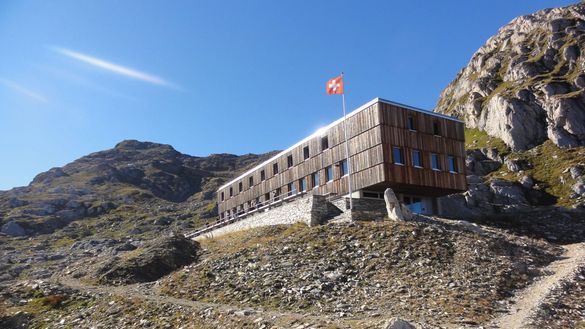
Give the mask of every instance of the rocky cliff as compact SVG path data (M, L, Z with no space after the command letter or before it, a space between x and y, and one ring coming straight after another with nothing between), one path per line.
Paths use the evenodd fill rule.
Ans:
M502 28L473 55L469 63L448 86L442 93L435 110L462 118L470 128L477 128L503 140L514 151L531 149L549 139L559 147L573 147L585 144L585 3L579 3L567 7L543 10L533 14L516 18Z

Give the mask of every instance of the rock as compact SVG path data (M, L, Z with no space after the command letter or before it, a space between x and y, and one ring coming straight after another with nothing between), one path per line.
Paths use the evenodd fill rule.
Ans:
M525 170L532 168L532 166L528 161L519 159L514 159L506 158L504 162L508 169L513 172L517 172Z
M499 161L493 160L487 157L485 153L482 150L477 149L473 150L468 150L465 161L467 173L474 175L481 176L487 175L489 173L499 169L501 167L501 163Z
M569 172L570 172L572 178L575 179L579 178L579 177L583 176L585 170L583 165L579 165L577 166L573 166L569 168Z
M384 323L385 324L381 327L384 329L416 329L416 327L408 322L399 318L394 318L390 320Z
M181 267L190 264L198 258L199 244L196 242L181 236L162 237L161 238L151 241L139 249L133 252L130 256L119 258L117 257L103 264L96 270L95 274L100 282L105 283L126 283L147 282L154 281Z
M533 185L535 184L533 179L531 176L523 175L519 181L519 182L522 186L526 188L530 189L535 186Z
M156 225L164 225L162 226L170 225L173 221L173 219L169 217L165 216L161 216L153 221L153 224Z
M579 196L585 197L585 180L582 179L571 186L571 190L576 194Z
M384 199L386 203L387 213L388 211L388 216L391 220L400 221L409 220L412 218L412 214L410 211L406 211L406 206L402 205L396 196L391 188L387 188L384 193Z
M494 196L494 203L506 205L527 205L528 203L525 197L524 193L520 187L509 181L497 179L490 183L490 188Z
M559 147L573 147L585 144L585 96L583 90L585 78L578 70L584 58L582 50L585 46L585 3L581 2L566 7L542 10L532 14L516 18L498 30L472 57L468 64L442 92L435 111L457 116L465 121L467 127L480 129L491 136L499 138L515 151L527 150L539 145L548 139ZM542 83L547 80L552 82Z
M25 236L26 234L26 230L19 224L14 221L10 221L2 226L1 231L3 233L12 236Z

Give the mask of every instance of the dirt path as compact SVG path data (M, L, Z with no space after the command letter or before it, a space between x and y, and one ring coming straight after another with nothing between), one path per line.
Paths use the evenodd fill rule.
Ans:
M518 294L513 300L514 302L509 313L497 319L493 323L494 326L500 328L525 328L531 317L534 313L544 301L546 296L561 282L571 278L579 267L585 264L585 243L578 243L565 246L566 250L560 258L543 269L543 272L549 274L544 277L536 281Z

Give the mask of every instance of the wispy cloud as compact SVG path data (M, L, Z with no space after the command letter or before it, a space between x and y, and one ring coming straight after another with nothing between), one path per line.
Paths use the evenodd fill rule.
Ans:
M42 95L27 88L10 80L0 78L0 84L10 89L28 97L37 101L45 103L48 103L48 99Z
M174 84L160 77L134 69L114 63L69 49L60 47L51 46L50 49L58 53L68 57L91 65L110 72L120 75L156 85L168 87L179 88Z

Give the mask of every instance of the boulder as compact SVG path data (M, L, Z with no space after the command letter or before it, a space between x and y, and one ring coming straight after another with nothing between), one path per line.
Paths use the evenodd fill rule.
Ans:
M26 231L22 226L17 223L13 221L10 221L2 226L1 231L3 233L12 236L24 236L26 235Z
M491 181L489 187L493 194L493 202L500 205L513 206L524 205L528 204L523 191L521 187L509 181L498 179Z
M530 189L533 187L534 187L534 179L530 176L525 175L524 177L523 175L519 181L519 183L524 187Z
M508 169L513 172L517 172L525 170L532 168L532 166L528 161L520 159L514 159L506 158L504 162Z
M115 257L100 266L95 272L99 282L103 283L118 284L127 284L141 282L149 282L154 281L169 273L193 262L197 260L200 247L198 243L182 236L171 236L157 239L150 242L141 247L130 254L122 257Z
M392 319L385 322L382 327L384 329L416 329L416 327L407 321L403 320L399 318L392 318Z
M580 180L573 185L571 186L571 190L576 194L579 196L585 197L585 180L583 179Z
M578 166L573 166L569 168L569 172L570 172L572 178L575 179L579 178L579 177L583 176L583 175L585 171L584 166L580 165L576 165Z
M388 217L392 220L399 221L409 220L412 218L412 214L409 210L407 211L406 207L400 203L400 202L391 188L387 188L384 193L384 199L386 204L386 208L388 213Z

